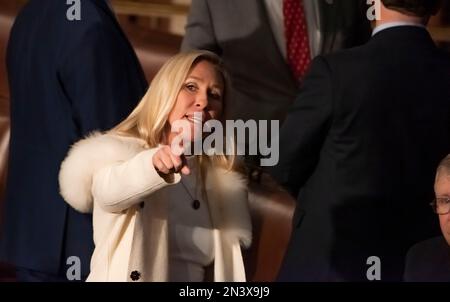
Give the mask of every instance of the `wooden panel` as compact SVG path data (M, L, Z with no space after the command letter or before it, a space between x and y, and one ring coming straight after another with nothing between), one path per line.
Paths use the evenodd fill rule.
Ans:
M270 282L275 281L282 264L283 259L289 243L292 230L292 222L296 201L292 196L277 185L268 174L264 173L251 179L249 187L249 200L252 219L253 233L252 245L249 250L244 251L244 260L246 268L247 280L253 282Z
M185 32L184 27L187 21L187 16L189 12L190 5L180 4L169 3L175 1L159 0L115 0L111 2L114 10L118 16L128 16L134 18L137 24L139 23L149 30L154 30L181 35Z
M2 214L3 212L5 195L6 183L7 170L8 162L8 152L10 133L10 124L9 113L6 115L1 114L0 119L0 227L2 224L3 218ZM9 103L8 99L0 97L0 104Z
M20 8L22 4L13 2L4 3L4 1L0 2L1 7L0 20L0 227L2 222L2 217L4 202L4 196L6 184L6 179L8 151L10 129L9 116L9 92L6 65L6 56L7 42L9 37L9 33L13 23L14 17Z
M446 42L450 43L450 26L448 27L440 26L442 27L429 27L429 30L434 40L438 42Z
M170 57L178 53L181 44L182 38L181 36L154 30L150 30L140 25L133 22L128 16L117 15L120 24L134 48L148 80L150 82L161 67Z
M3 3L1 7L0 20L0 97L8 99L9 97L9 93L7 77L6 62L6 58L7 42L9 37L9 33L13 23L15 15L21 6L19 5L12 6L12 5L3 6ZM2 115L9 112L9 102L3 103L3 101L0 105L0 114Z
M166 3L157 1L140 1L112 0L111 2L114 9L117 14L133 15L138 16L145 16L166 17L177 16L175 15L186 16L189 12L189 5L175 4Z

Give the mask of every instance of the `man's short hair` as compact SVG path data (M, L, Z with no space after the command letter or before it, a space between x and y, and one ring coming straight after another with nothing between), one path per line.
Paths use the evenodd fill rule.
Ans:
M439 164L437 170L437 174L441 174L439 173L443 172L447 175L450 175L450 155L449 153Z
M433 15L439 10L441 4L441 0L381 0L384 6L387 8L398 11L405 14L418 16L419 17L423 17Z

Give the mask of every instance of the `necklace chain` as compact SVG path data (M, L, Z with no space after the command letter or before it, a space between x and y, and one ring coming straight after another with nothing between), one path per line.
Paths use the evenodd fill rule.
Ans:
M182 178L180 181L180 182L182 185L184 189L189 195L192 200L193 201L199 200L198 199L193 197L191 193L184 183Z

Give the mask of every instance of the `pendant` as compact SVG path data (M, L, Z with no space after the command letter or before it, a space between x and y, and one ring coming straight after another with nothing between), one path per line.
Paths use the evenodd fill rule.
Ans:
M199 200L194 200L192 203L192 205L193 209L198 210L200 208L200 204Z

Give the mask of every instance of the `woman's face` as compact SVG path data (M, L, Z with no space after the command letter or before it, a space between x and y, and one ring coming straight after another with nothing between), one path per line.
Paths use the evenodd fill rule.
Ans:
M201 61L193 67L185 80L183 85L177 97L176 103L169 115L168 120L169 125L172 127L176 121L182 121L183 129L183 137L189 136L193 142L195 131L201 137L201 131L205 122L211 119L219 119L222 113L223 107L224 83L222 77L212 64L207 61ZM181 132L171 132L168 137L168 143L170 144L173 138Z

